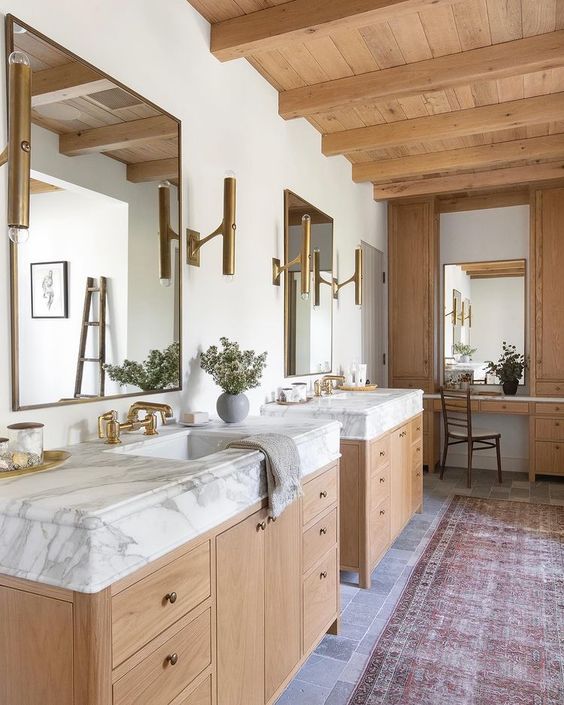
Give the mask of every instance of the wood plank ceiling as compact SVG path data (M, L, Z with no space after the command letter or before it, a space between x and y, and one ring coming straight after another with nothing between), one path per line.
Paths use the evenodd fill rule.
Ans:
M353 180L373 182L376 200L440 193L472 192L564 178L564 0L292 0L189 0L211 24L211 50L221 61L244 57L280 92L280 114L285 118L305 117L323 134L322 149L327 156L343 154L351 161Z

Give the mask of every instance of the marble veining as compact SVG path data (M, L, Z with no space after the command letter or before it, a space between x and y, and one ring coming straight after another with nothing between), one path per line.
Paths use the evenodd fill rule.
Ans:
M233 449L222 450L199 460L167 460L134 455L135 448L152 442L137 434L123 434L123 446L131 446L132 454L114 452L100 441L92 441L68 447L73 456L65 466L48 472L0 481L0 573L87 593L94 593L190 540L230 519L266 496L266 480L262 453ZM285 433L296 440L304 476L339 458L339 423L311 419L281 420L256 417L239 424L213 423L197 432L243 437L259 431ZM186 428L174 425L162 427L159 438L190 433Z
M273 403L263 405L260 413L268 417L332 419L342 423L341 438L353 440L370 440L378 437L410 418L423 411L423 390L383 389L372 392L336 392L332 395L312 399L308 404L292 406L284 406Z

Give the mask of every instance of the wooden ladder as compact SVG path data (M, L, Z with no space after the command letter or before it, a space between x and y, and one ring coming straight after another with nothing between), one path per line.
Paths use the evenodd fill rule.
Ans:
M106 355L106 316L107 294L107 282L106 277L100 277L98 285L93 277L87 277L86 286L78 356L74 395L75 399L86 398L94 398L105 395L105 371L104 367ZM99 367L99 394L90 395L82 393L84 366L85 362L95 362ZM91 328L99 328L98 345L98 356L90 358L85 357L88 337L88 333ZM94 294L99 294L99 321L90 321Z

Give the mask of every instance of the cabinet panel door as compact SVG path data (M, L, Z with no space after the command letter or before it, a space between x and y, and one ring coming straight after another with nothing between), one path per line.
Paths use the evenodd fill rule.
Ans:
M269 701L301 658L301 535L300 506L298 501L294 501L274 522L269 521L265 536L265 701Z
M265 617L264 601L265 553L265 530L261 530L260 525L267 520L267 512L262 510L216 537L217 575L217 674L218 702L222 705L264 705L264 649L265 637L264 633Z
M564 357L562 353L564 346L564 280L562 274L564 270L564 188L543 190L537 193L536 221L536 370L537 380L564 380ZM551 395L556 393L546 389Z
M72 605L66 602L0 586L0 675L0 703L7 705L73 705L73 620Z

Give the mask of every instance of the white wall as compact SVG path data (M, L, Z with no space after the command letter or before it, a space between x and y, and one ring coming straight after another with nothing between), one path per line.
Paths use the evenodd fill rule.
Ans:
M243 346L270 352L262 388L250 393L252 413L283 381L283 288L271 285L271 257L283 257L283 189L289 188L335 218L336 276L347 279L354 270L354 249L362 239L386 251L386 208L373 202L370 185L353 185L350 164L342 157L327 159L320 154L320 134L304 120L286 122L277 116L278 93L244 60L222 64L209 53L209 26L185 0L169 0L165 3L151 0L101 0L87 5L60 0L18 0L16 9L10 0L0 0L0 12L16 11L20 18L181 119L183 123L183 187L184 225L208 233L220 223L224 170L233 169L238 177L237 275L231 282L221 276L221 241L214 241L202 250L202 268L185 268L184 307L184 393L161 395L169 402L194 409L213 410L218 392L208 376L199 370L198 353L223 335L239 340ZM6 374L0 384L0 425L31 417L46 422L46 441L51 447L93 435L96 416L111 405L100 403L14 414L10 412L10 380ZM344 289L335 308L334 369L361 355L360 312L354 307L354 287ZM9 322L8 239L0 250L0 369L9 370ZM0 170L0 193L6 191L6 169ZM131 402L127 399L110 404L123 412ZM3 70L0 97L3 116L5 90ZM0 222L6 222L5 201L0 209Z

